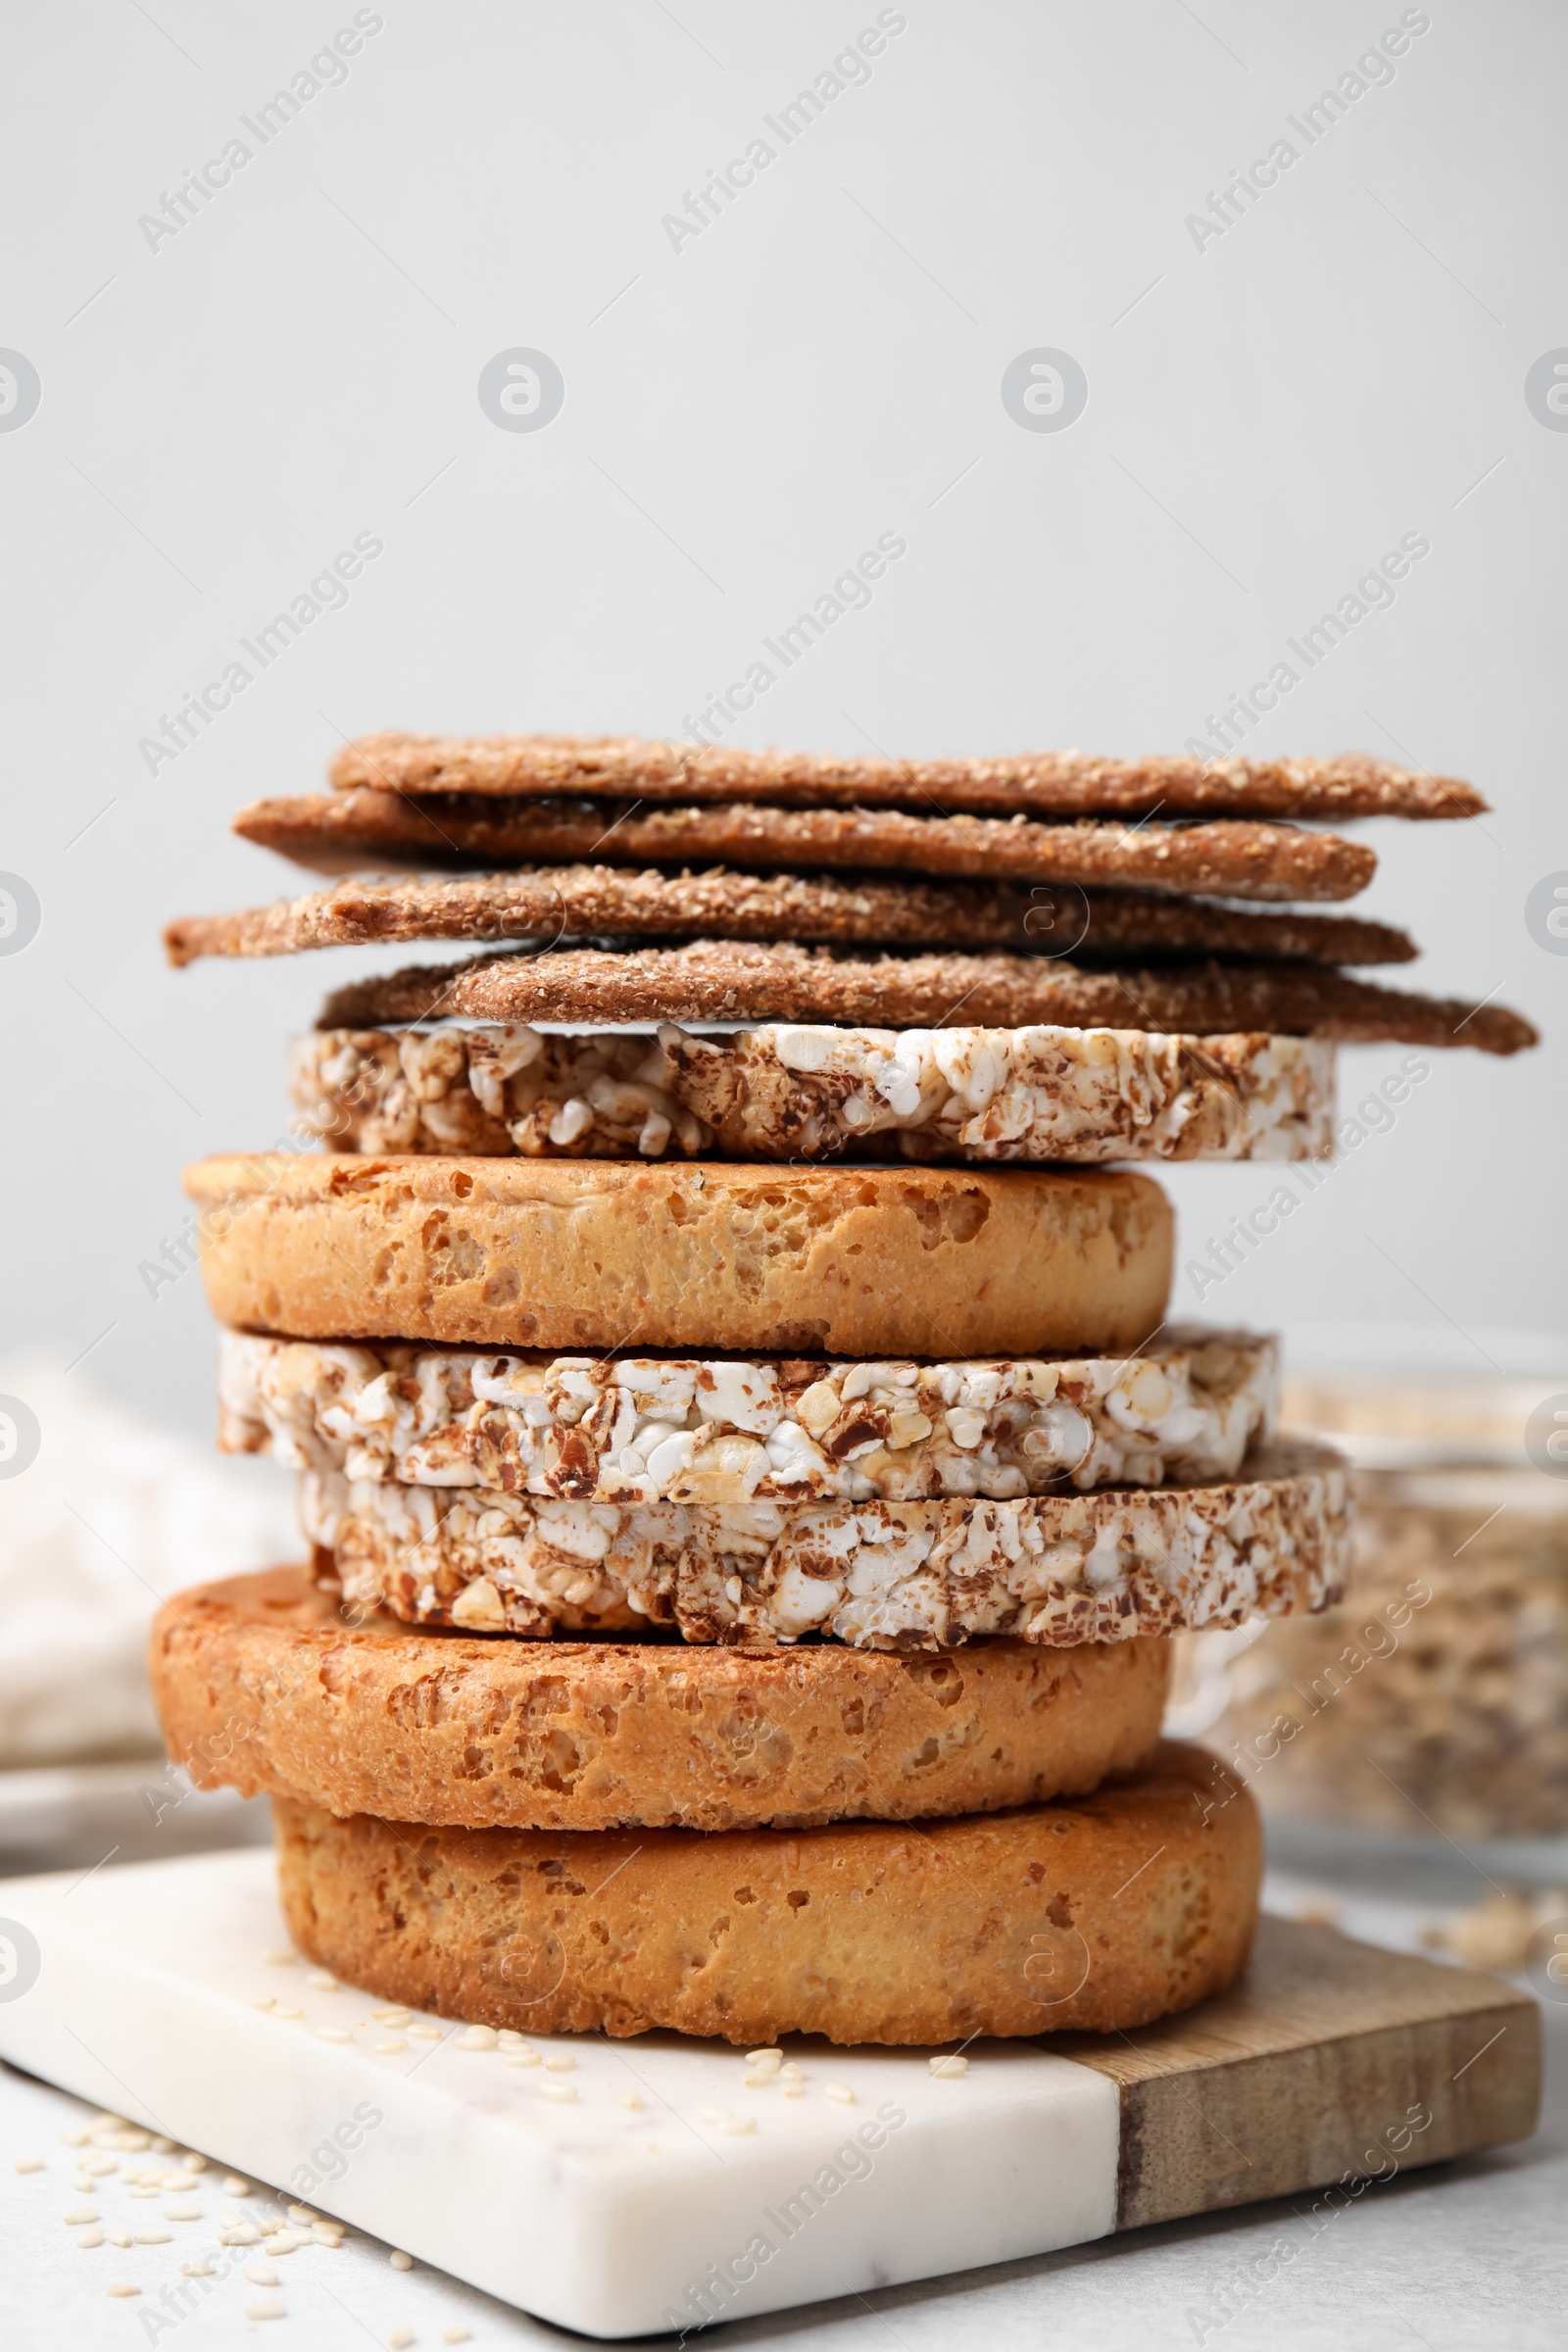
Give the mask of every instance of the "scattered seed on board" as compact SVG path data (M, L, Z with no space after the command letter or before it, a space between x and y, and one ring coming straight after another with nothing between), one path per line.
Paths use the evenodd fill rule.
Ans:
M414 2258L402 2250L394 2250L389 2257L392 2268L402 2272L410 2272L414 2267Z
M337 1979L328 1972L318 1971L313 1973L305 1980L312 1988L333 1992L341 1988Z
M464 2051L492 2051L498 2046L498 2034L486 2025L469 2025L457 2039L454 2046Z
M105 2290L109 2296L117 2298L126 2298L138 2296L141 2290L136 2283L125 2281L113 2281L108 2283Z
M619 2105L632 2111L641 2111L643 2107L643 2102L638 2092L627 2090L619 2094Z
M119 2248L128 2248L133 2242L131 2232L122 2228L118 2228L108 2231L108 2241Z
M251 2194L251 2183L239 2176L230 2174L224 2177L222 2183L223 2194L239 2198Z
M204 2257L193 2261L182 2263L179 2267L181 2276L189 2278L202 2278L214 2276L214 2267L208 2259Z
M76 2246L83 2250L94 2250L101 2247L105 2241L103 2228L93 2227L83 2230L74 2239Z
M316 2037L325 2042L337 2044L350 2044L353 2039L353 2034L351 2030L339 2027L319 2026L316 2030Z
M415 2338L412 2327L401 2323L394 2326L389 2331L387 2340L392 2352L405 2352L405 2348L413 2345Z
M160 2228L138 2230L134 2234L134 2242L139 2245L155 2245L172 2243L172 2232L166 2229Z
M62 2219L67 2227L90 2226L97 2223L100 2218L98 2211L92 2207L76 2207L65 2214Z
M377 2054L398 2054L406 2051L408 2046L407 2038L400 2036L380 2040L374 2044L374 2049Z
M928 2071L933 2078L953 2080L959 2079L968 2073L969 2060L961 2054L956 2053L934 2056L928 2062Z
M43 2158L29 2157L18 2161L13 2168L19 2174L30 2174L42 2172L46 2169Z
M279 2301L270 2299L248 2303L245 2307L245 2318L254 2321L282 2320L286 2315L285 2306Z
M574 2103L577 2097L576 2087L569 2082L555 2081L543 2082L540 2086L540 2095L556 2103Z
M553 2072L571 2072L575 2066L575 2057L570 2051L550 2051L543 2058L544 2069Z
M449 2344L460 2344L470 2339L470 2330L464 2323L454 2323L443 2331L442 2342Z
M411 2025L408 2030L412 2037L427 2040L438 2041L444 2039L444 2030L440 2025L416 2023Z

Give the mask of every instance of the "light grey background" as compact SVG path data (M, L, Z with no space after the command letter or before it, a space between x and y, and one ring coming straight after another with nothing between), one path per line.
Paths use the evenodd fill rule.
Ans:
M354 17L348 5L57 4L11 14L0 145L9 249L0 334L40 371L39 413L0 442L4 630L12 674L0 866L25 875L43 904L39 937L0 964L8 1116L6 1331L172 1420L209 1426L212 1339L193 1273L151 1299L137 1269L179 1225L183 1159L270 1141L286 1120L280 1041L365 955L167 972L156 932L172 913L259 902L290 886L290 870L225 833L240 801L314 787L340 739L373 727L673 731L884 531L908 551L735 731L740 741L932 754L1068 744L1120 753L1178 748L1409 531L1432 553L1250 739L1266 752L1366 749L1479 781L1495 807L1478 826L1369 827L1385 864L1364 905L1421 935L1420 985L1512 1001L1556 1032L1567 966L1526 934L1526 893L1568 859L1559 760L1567 442L1526 410L1526 369L1568 337L1561 137L1568 20L1541 0L1435 0L1403 58L1239 222L1198 251L1185 218L1273 140L1402 13L1375 1L909 5L881 57L716 221L674 251L662 220L814 77L878 12L863 5L385 5L360 54L180 233L150 246L137 221ZM1565 1327L1560 1047L1509 1063L1454 1053L1204 1313L1282 1324L1311 1349L1388 1347L1484 1370L1489 1357L1550 1371ZM363 531L385 553L190 749L150 776L137 743ZM1000 398L1006 364L1039 344L1068 350L1088 372L1088 411L1064 433L1023 432ZM480 368L516 345L543 349L564 373L565 406L544 432L500 432L479 409ZM1178 1171L1184 1257L1270 1189L1266 1170ZM1350 1102L1400 1056L1380 1048L1345 1057Z

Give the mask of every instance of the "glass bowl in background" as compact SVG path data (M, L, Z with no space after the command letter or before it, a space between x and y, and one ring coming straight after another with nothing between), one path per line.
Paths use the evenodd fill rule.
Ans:
M1346 1604L1320 1615L1255 1622L1236 1633L1183 1637L1169 1728L1216 1748L1242 1770L1266 1814L1271 1857L1289 1870L1385 1884L1436 1898L1477 1891L1476 1870L1493 1880L1542 1886L1568 1884L1568 1479L1537 1465L1526 1436L1544 1398L1568 1380L1361 1371L1287 1381L1284 1423L1339 1446L1352 1460L1357 1510L1354 1567Z

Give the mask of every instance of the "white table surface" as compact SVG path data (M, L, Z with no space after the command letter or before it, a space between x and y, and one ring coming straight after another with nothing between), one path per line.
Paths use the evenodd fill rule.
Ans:
M773 2343L872 2352L1009 2352L1010 2346L1146 2352L1207 2344L1232 2352L1298 2352L1298 2346L1371 2352L1425 2345L1432 2352L1523 2352L1563 2343L1568 2327L1568 2004L1547 2011L1548 2091L1543 2130L1529 2144L1401 2177L1373 2188L1314 2240L1301 2198L1141 2231L1065 2252L710 2330L733 2346ZM177 2278L177 2257L213 2249L184 2242L125 2255L78 2250L60 2216L82 2201L71 2185L75 2162L59 2137L88 2114L77 2100L0 2067L0 2296L7 2352L90 2352L173 2342L180 2352L221 2352L260 2340L320 2352L356 2352L409 2327L414 2348L440 2345L449 2328L466 2328L476 2347L579 2342L427 2270L395 2271L386 2247L355 2231L337 2252L310 2249L275 2259L276 2289L255 2287L238 2267L176 2326L154 2328L156 2296L112 2301L104 2291L109 2277L145 2276L150 2286ZM1409 1948L1432 1909L1362 1896L1340 1903L1341 1925L1364 1937ZM126 2203L123 2187L97 2200L104 2221L157 2222L158 2202ZM1318 1890L1276 1876L1269 1907L1292 1912ZM281 2302L282 2320L247 2319L247 2303ZM17 2164L41 2157L45 2170L18 2174Z

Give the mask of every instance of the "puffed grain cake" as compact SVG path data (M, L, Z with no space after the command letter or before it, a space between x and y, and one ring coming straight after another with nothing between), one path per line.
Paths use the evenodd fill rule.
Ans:
M787 1641L819 1635L865 1646L945 1648L996 1634L1055 1646L1245 1624L1250 1617L1327 1608L1343 1595L1351 1531L1346 1463L1337 1452L1278 1439L1251 1450L1233 1479L993 1497L946 1495L906 1500L765 1500L708 1488L702 1502L610 1502L539 1497L496 1488L444 1488L308 1470L298 1480L302 1529L351 1603L416 1621L546 1639L561 1632L670 1627L691 1642Z
M1334 1143L1335 1047L1323 1041L1254 1034L1185 1036L1143 1030L1048 1026L888 1031L788 1023L707 1037L662 1022L656 1035L549 1035L524 1024L421 1030L318 1030L290 1041L288 1077L302 1131L339 1152L666 1157L724 1155L774 1160L903 1156L910 1160L1123 1162L1207 1158L1281 1161L1329 1156Z
M328 778L337 790L366 788L414 794L618 795L653 801L747 800L804 807L947 807L1005 813L1023 809L1059 814L1232 813L1308 818L1370 816L1459 817L1485 812L1489 805L1471 785L1350 752L1327 759L1202 760L1176 755L1116 761L1072 750L988 758L911 760L749 750L738 746L530 734L459 739L387 730L347 743L331 760Z
M186 1169L209 1302L219 1322L307 1339L399 1338L499 1347L733 1350L874 1357L931 1354L973 1356L1134 1348L1162 1321L1170 1280L1174 1226L1168 1201L1151 1178L1124 1170L772 1167L760 1164L356 1156L303 1152L215 1156Z
M928 2045L1077 2028L1130 2032L1223 1989L1245 1965L1254 1933L1261 1869L1261 1832L1251 1795L1205 1751L1165 1742L1139 1776L1051 1804L916 1825L865 1822L804 1830L633 1830L580 1835L498 1829L416 1828L360 1815L345 1821L292 1799L274 1799L283 1909L292 1937L306 1956L366 1992L449 2018L542 2034L600 2031L618 2038L661 2028L755 2047L800 2032L846 2044Z
M954 1655L857 1650L835 1643L735 1648L658 1640L563 1641L550 1646L415 1629L375 1612L345 1615L303 1568L279 1568L183 1592L162 1606L150 1637L149 1672L169 1752L201 1787L298 1796L341 1818L362 1812L403 1822L591 1832L625 1825L717 1831L766 1824L812 1826L844 1818L898 1820L988 1811L1088 1790L1146 1762L1158 1738L1172 1644L1155 1639L1053 1651L1005 1641L978 1642Z
M225 1453L266 1453L288 1470L321 1470L422 1487L480 1487L572 1502L902 1502L936 1494L983 1494L992 1502L1022 1494L1235 1477L1250 1446L1273 1434L1279 1396L1279 1343L1271 1336L1169 1323L1140 1349L1113 1355L993 1358L984 1362L839 1363L825 1357L501 1354L492 1349L273 1339L253 1331L219 1332L217 1443Z

